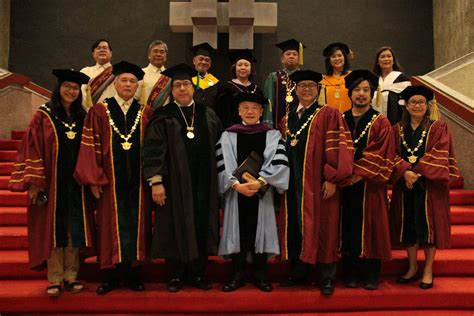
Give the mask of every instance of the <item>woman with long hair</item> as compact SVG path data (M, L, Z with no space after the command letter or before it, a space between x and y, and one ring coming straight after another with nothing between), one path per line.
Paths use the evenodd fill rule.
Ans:
M321 82L321 89L319 101L321 105L325 104L338 110L341 114L352 108L352 103L348 95L348 91L345 86L345 77L351 72L349 59L352 58L352 52L346 44L336 42L328 45L323 51L323 55L325 58L325 67L326 71Z
M403 109L399 104L399 94L407 87L411 85L409 78L402 72L402 68L397 58L394 49L388 46L382 46L376 53L373 69L374 74L379 75L379 87L376 92L372 101L372 105L374 109L387 116L392 125L397 123L400 121Z
M79 249L92 247L92 224L91 213L86 211L83 188L74 180L73 175L79 149L83 124L86 113L82 106L81 84L88 84L89 77L77 71L66 69L54 69L53 74L59 79L50 101L39 107L30 123L20 146L9 184L10 191L27 191L29 198L27 212L28 216L29 262L30 268L38 270L47 267L48 286L46 291L49 296L58 296L63 288L73 293L80 293L85 286L76 280L79 268Z
M261 90L256 84L251 81L255 75L254 64L256 60L251 50L247 49L241 49L229 53L228 56L232 64L231 69L232 79L220 85L217 94L216 109L216 113L220 119L224 129L236 124L240 124L242 120L238 113L238 104L235 99L235 95L238 93L257 93L262 94Z
M392 127L395 138L397 154L392 175L393 193L390 209L392 243L397 246L406 246L409 265L408 271L396 281L403 284L415 282L418 278L417 251L420 246L424 248L425 256L425 264L419 287L426 290L433 286L433 265L436 249L450 248L450 225L449 182L459 177L450 134L447 124L440 120L433 92L424 86L410 86L403 90L401 97L405 102L401 122Z

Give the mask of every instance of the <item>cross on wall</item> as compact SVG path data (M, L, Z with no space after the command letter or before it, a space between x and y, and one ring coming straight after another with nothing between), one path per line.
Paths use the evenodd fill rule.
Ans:
M189 2L180 2L170 1L170 26L172 31L185 33L189 32L193 32L193 46L203 42L207 42L216 49L217 47L217 37L218 33L229 33L229 49L242 49L246 48L253 49L253 37L254 33L275 33L277 25L277 3L259 3L254 0L231 0L227 1L209 0L192 0Z

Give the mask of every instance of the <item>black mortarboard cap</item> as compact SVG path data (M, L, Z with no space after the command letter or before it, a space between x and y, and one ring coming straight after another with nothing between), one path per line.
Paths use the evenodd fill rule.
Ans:
M296 83L301 82L299 81L310 80L316 82L314 83L319 83L322 79L322 74L319 73L311 70L299 70L290 75L290 79Z
M62 82L67 81L76 83L80 85L83 84L88 84L90 77L78 71L77 71L70 69L53 69L52 74L56 76L59 79L57 80Z
M122 61L118 63L113 65L113 73L116 77L117 76L124 73L130 73L134 75L138 80L142 80L144 76L143 70L137 65L126 61Z
M249 101L257 103L261 105L268 104L269 102L268 98L258 93L250 93L240 92L235 95L235 96L237 103L240 103L245 101Z
M341 50L345 55L349 55L350 54L350 50L347 44L336 42L328 45L323 51L323 56L326 57L330 53L333 48L337 48Z
M408 101L412 96L417 95L421 95L425 97L428 102L434 98L434 92L428 88L424 86L407 86L400 94L400 98L406 101Z
M251 63L256 62L256 60L251 50L249 49L239 49L241 50L236 50L228 53L228 56L231 63L234 64L239 60L242 59L244 59L250 62Z
M300 43L303 49L307 47L295 39L291 39L286 41L285 41L275 44L275 46L276 46L282 50L282 54L283 53L288 50L295 50L299 52L300 50Z
M171 78L174 80L185 80L187 79L191 81L192 77L196 76L198 72L192 67L184 63L180 63L163 71L162 74Z
M352 83L359 79L359 78L363 78L365 80L369 81L375 91L378 88L379 78L372 73L371 71L367 70L355 70L348 74L345 78L345 86L348 90L351 87Z
M193 56L204 55L202 56L207 56L211 58L213 58L215 53L215 50L209 43L205 42L191 47L191 50L193 54Z

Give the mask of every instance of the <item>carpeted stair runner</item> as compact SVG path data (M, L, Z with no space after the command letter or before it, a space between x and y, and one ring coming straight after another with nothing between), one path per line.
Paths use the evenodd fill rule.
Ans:
M338 282L335 294L331 298L322 297L316 287L310 286L287 289L279 287L278 283L286 274L287 264L272 260L269 269L269 276L275 287L273 293L263 293L249 283L243 288L233 293L224 293L220 291L222 284L230 275L231 265L220 257L211 257L208 266L208 277L214 284L213 290L205 292L187 287L179 293L171 294L166 291L165 284L168 276L163 259L144 266L142 271L146 281L146 292L136 293L122 288L101 298L94 293L101 276L95 257L87 259L81 266L80 279L85 280L86 292L76 295L64 292L60 298L52 299L46 296L44 291L47 284L45 271L39 272L28 269L26 217L27 194L8 192L8 180L23 131L12 131L12 140L0 140L0 315L12 313L56 315L75 314L104 314L141 315L161 313L166 314L222 314L257 313L261 315L365 315L369 316L386 315L473 315L474 305L474 190L464 190L462 178L451 185L452 249L438 250L435 265L435 287L427 291L420 290L417 282L404 287L395 283L395 278L407 269L405 250L393 250L393 260L383 264L381 285L378 291L368 291L361 289L345 289ZM419 270L423 267L424 254L420 249L418 257Z

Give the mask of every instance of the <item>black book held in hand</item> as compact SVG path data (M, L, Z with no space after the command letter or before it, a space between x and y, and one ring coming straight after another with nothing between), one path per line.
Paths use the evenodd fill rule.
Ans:
M241 183L248 182L244 178L244 176L253 180L257 180L259 176L259 172L263 164L263 158L259 154L254 151L252 151L249 155L233 173L233 174L239 181ZM261 199L265 194L268 188L268 184L261 188L256 194L257 197Z

